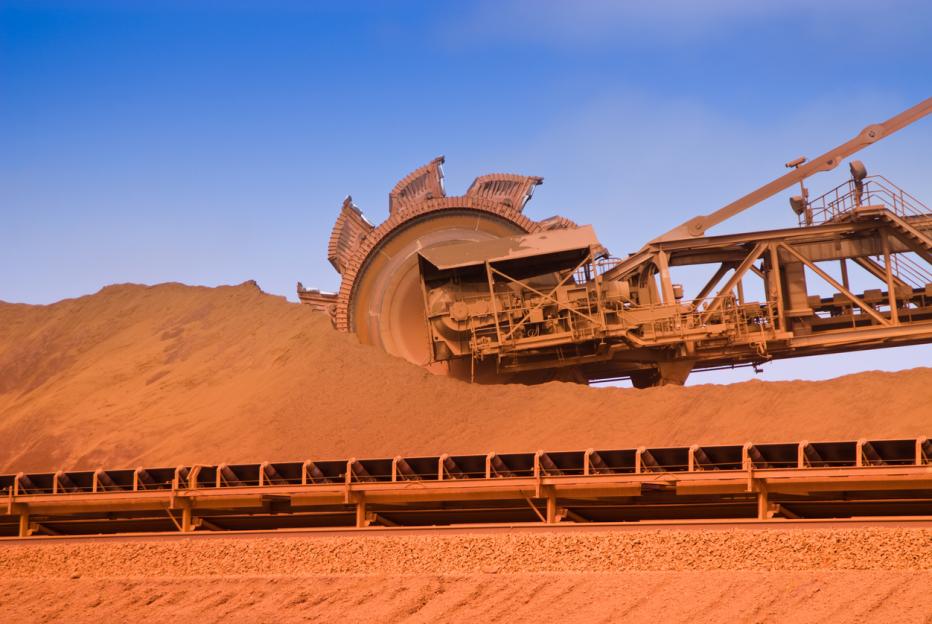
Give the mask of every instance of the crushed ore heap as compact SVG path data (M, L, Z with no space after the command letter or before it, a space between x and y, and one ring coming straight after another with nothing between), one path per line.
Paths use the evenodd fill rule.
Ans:
M309 458L388 457L398 454L472 453L672 445L928 436L932 369L925 368L895 373L864 373L822 382L761 382L648 389L592 388L559 382L536 386L475 386L432 375L333 330L327 316L260 291L253 282L237 286L210 288L174 284L110 286L92 295L44 306L0 303L0 471L125 467L203 462L289 461Z

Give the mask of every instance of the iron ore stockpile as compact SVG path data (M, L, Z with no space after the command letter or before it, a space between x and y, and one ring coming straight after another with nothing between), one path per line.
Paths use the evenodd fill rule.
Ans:
M371 458L464 457L484 456L508 483L507 469L519 474L518 454L530 452L546 475L573 462L575 449L655 449L638 454L637 472L665 477L638 486L665 505L666 472L650 473L650 462L666 462L662 449L694 447L688 456L700 464L724 445L736 445L754 457L796 445L810 471L839 448L820 441L900 440L925 453L921 437L932 429L932 369L860 374L823 382L761 382L643 389L593 388L571 383L482 386L436 376L333 329L327 315L261 292L253 283L213 289L170 284L110 286L95 294L46 306L0 304L0 473L34 475L18 492L41 491L40 474L52 474L59 497L81 497L78 474L91 474L102 492L111 481L115 498L154 492L119 491L119 469L141 466L187 466L186 483L195 464L246 482L248 464L315 461ZM280 621L530 621L560 613L563 621L837 621L927 621L932 612L932 529L915 520L885 523L794 520L795 512L840 501L768 507L761 522L752 496L746 522L606 525L582 521L587 514L609 513L563 501L549 510L546 493L530 488L524 503L529 520L484 528L395 527L387 510L363 516L365 528L255 535L220 531L231 519L206 515L183 537L161 533L130 537L69 538L82 521L45 522L40 512L28 517L28 538L17 538L17 511L4 502L4 539L0 544L0 611L3 621ZM584 456L596 479L626 459L607 451ZM853 445L874 469L900 446ZM337 520L353 527L353 497ZM275 516L276 495L262 502L266 518ZM163 521L174 523L183 510L165 508ZM358 485L382 485L359 480L346 479L348 497ZM929 470L908 453L907 470ZM280 483L263 467L269 493ZM443 503L430 503L418 512L437 514ZM169 491L182 498L182 483L174 482ZM736 469L748 490L748 472ZM902 491L917 506L915 490Z

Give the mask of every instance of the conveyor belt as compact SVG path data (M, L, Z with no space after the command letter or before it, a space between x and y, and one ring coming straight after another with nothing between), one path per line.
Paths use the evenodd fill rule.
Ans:
M0 508L0 535L13 536L189 531L259 530L320 527L421 526L538 522L627 522L651 520L894 517L932 516L932 440L917 439L751 444L516 453L272 462L0 475L0 491L6 504Z

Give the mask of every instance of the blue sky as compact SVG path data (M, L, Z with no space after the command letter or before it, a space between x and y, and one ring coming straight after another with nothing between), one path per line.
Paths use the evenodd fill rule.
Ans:
M325 260L326 240L342 199L348 192L374 223L385 218L388 191L406 172L444 153L448 190L461 193L475 176L499 170L545 177L527 211L535 219L559 213L595 226L604 245L620 256L695 214L708 212L784 172L783 163L800 154L813 156L932 94L932 5L923 2L799 1L766 2L657 0L650 2L398 2L330 3L236 0L229 2L26 2L0 1L0 300L43 304L96 291L108 283L176 281L212 285L256 279L265 291L294 298L294 282L334 290L339 278ZM932 203L932 118L860 153L870 171L884 174L922 200ZM932 347L928 346L774 363L764 378L822 377L871 368L893 369L932 364ZM795 223L783 194L713 231L722 232L785 226ZM813 193L833 187L846 176L844 168L811 179ZM747 370L694 376L697 381L729 381L752 376Z

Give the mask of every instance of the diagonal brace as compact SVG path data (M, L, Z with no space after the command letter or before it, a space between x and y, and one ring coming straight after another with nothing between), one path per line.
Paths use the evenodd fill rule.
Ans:
M891 325L890 321L885 318L880 314L876 310L838 282L813 262L806 258L790 246L780 241L777 246L785 250L813 271L861 309L883 325Z
M757 243L752 250L738 266L730 279L729 279L709 306L703 313L702 322L706 324L713 314L723 303L726 296L744 276L756 260L762 255L766 248L765 243Z

